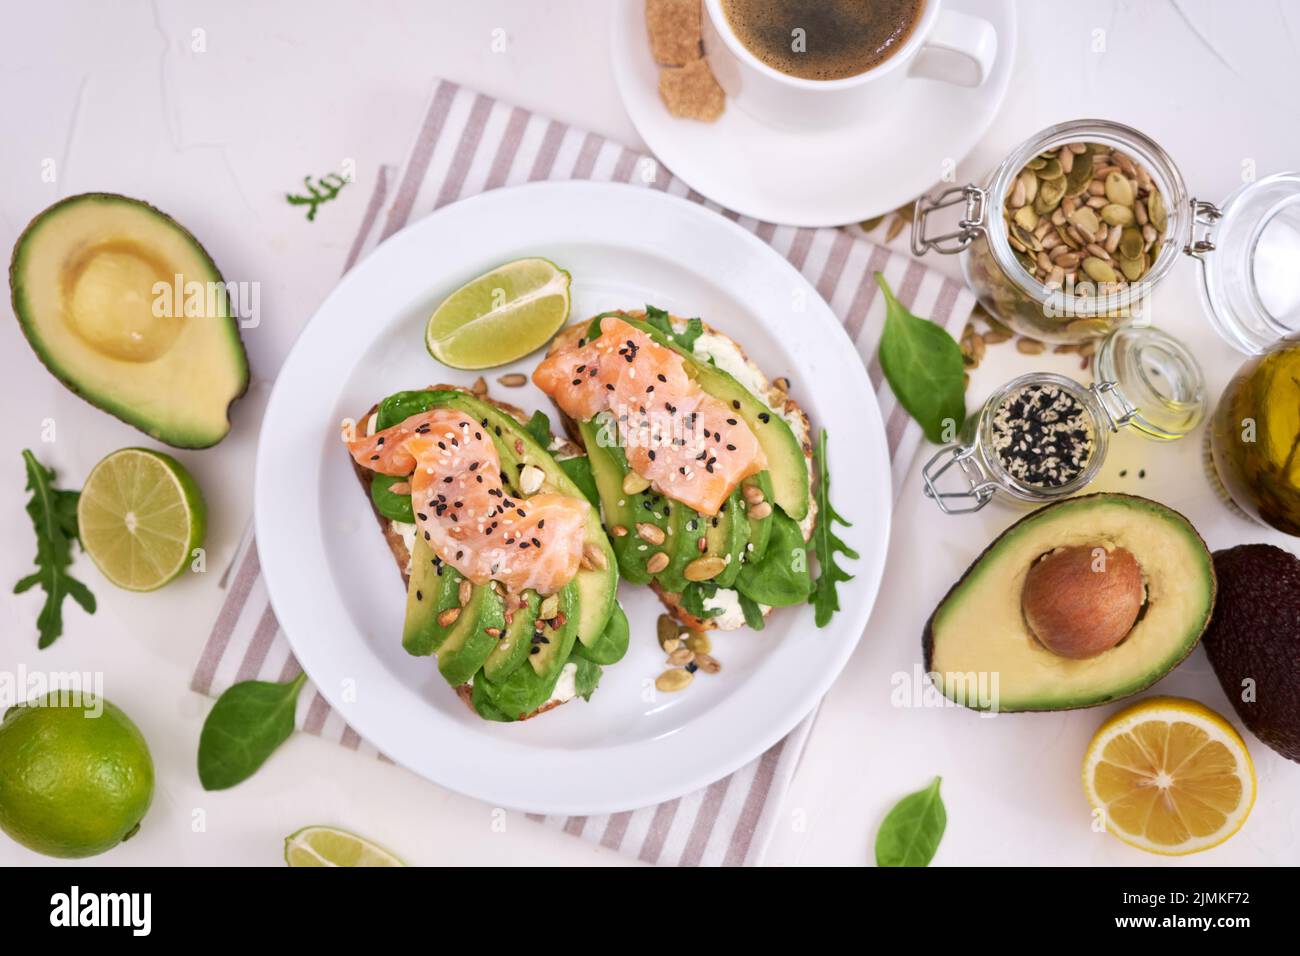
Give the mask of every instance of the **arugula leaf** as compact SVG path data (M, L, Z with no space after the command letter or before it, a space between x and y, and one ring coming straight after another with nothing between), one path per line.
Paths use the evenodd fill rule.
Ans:
M755 630L762 630L765 625L765 619L758 603L745 594L738 592L739 603L745 618L746 625Z
M697 618L704 620L723 614L723 608L706 608L703 600L714 596L719 588L713 581L689 582L681 593L681 606L688 613Z
M296 702L307 675L304 671L286 684L249 680L234 684L220 696L207 716L201 731L197 759L198 774L205 790L219 790L231 787L250 777L293 732Z
M96 611L96 600L87 587L67 572L73 556L72 543L80 542L77 521L77 506L80 492L53 488L56 473L40 463L28 449L22 452L27 474L27 490L33 494L25 508L32 521L37 543L35 562L38 570L17 582L13 593L23 593L39 583L46 594L46 600L37 618L39 648L46 648L63 633L62 606L65 597L70 596L90 615Z
M819 575L813 585L810 601L815 607L815 622L818 627L825 627L839 607L836 585L854 577L836 564L836 552L840 553L853 560L860 556L834 533L833 526L837 522L846 527L852 527L834 508L829 499L830 481L827 460L827 434L824 429L819 433L815 461L817 472L816 497L818 516L812 539L819 566Z
M886 318L878 349L881 368L898 401L921 426L927 439L935 444L945 442L945 425L960 427L965 417L964 363L959 345L942 327L912 314L897 301L881 273L876 273L876 279L884 293L886 302Z
M524 430L544 449L549 450L552 439L551 423L548 416L542 411L536 410L524 426Z
M645 308L647 323L661 332L688 353L693 351L695 342L703 332L703 322L697 317L688 320L685 329L678 331L674 329L668 312L648 304Z
M315 221L319 206L336 198L341 189L352 181L336 173L329 173L317 178L317 185L313 185L311 175L304 177L304 184L307 191L306 195L286 193L285 200L292 205L305 205L309 207L306 216L307 221Z
M898 802L884 819L877 834L875 849L877 865L883 867L926 867L934 857L946 827L946 811L939 791L941 778L936 776L929 787L905 797Z

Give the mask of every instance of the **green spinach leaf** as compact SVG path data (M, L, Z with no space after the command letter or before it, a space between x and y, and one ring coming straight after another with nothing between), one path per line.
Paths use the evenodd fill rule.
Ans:
M577 486L592 505L596 508L600 507L599 493L595 481L589 458L585 455L556 461L561 469Z
M576 665L575 684L575 695L588 702L592 694L597 688L602 675L602 668L597 664L584 658L574 658L570 661Z
M959 344L940 326L912 314L897 301L882 274L876 272L876 278L885 296L886 316L878 351L882 371L899 402L921 426L927 439L935 443L953 440L954 435L945 435L945 427L955 432L965 418L964 364Z
M723 614L723 608L707 608L704 603L705 599L712 597L716 594L718 587L713 581L689 582L681 593L681 606L689 614L703 620Z
M762 630L765 625L765 619L758 603L742 592L738 592L739 603L745 618L746 625L755 630Z
M583 659L599 665L607 665L616 663L623 658L627 651L630 640L630 630L628 620L620 604L616 602L613 611L601 635L589 645L583 643L581 639L575 642L570 661Z
M62 607L64 598L70 596L90 615L96 611L96 599L84 584L71 576L68 570L73 558L72 544L79 541L77 514L79 492L54 488L55 472L40 463L28 449L22 452L27 474L27 489L33 495L26 506L37 540L36 571L17 582L13 593L23 593L39 583L47 598L37 618L39 648L46 648L63 633Z
M392 476L375 473L371 479L370 492L372 501L379 513L389 520L408 523L415 523L410 493L398 494L392 491L392 485L404 483L409 487L410 476Z
M205 790L221 790L235 785L250 777L293 732L296 703L301 689L306 680L306 673L301 673L293 680L284 684L253 680L235 683L220 696L205 720L200 736L197 761L200 780Z
M695 342L703 332L703 322L697 317L688 319L685 328L678 332L674 327L668 312L647 304L645 310L647 323L659 331L683 350L688 353L693 352Z
M875 847L877 865L895 867L926 867L934 857L946 827L946 812L939 792L941 777L936 777L929 787L905 797L896 804L883 821L878 832Z
M812 588L812 584L804 539L797 523L778 508L773 511L771 520L772 530L762 561L743 564L736 583L737 590L757 603L775 606L786 606L807 602Z
M836 554L840 553L851 559L857 559L859 554L834 533L833 525L837 522L846 527L852 527L834 508L830 501L830 483L827 459L827 433L823 429L819 434L815 458L818 479L816 488L817 520L812 539L819 566L819 575L814 584L810 600L815 610L815 622L818 627L824 627L839 608L836 584L854 577L836 564Z

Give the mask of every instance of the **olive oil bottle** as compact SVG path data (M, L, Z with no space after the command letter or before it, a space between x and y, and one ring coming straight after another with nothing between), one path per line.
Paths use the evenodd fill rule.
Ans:
M1287 534L1300 536L1300 338L1284 339L1267 352L1247 363L1228 385L1216 411L1212 425L1211 448L1217 474L1236 503L1249 515Z

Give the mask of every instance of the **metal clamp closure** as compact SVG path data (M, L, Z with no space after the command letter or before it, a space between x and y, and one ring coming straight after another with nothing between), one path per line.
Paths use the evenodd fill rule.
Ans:
M911 249L914 255L922 256L928 251L933 250L942 254L953 254L963 251L984 229L987 195L984 189L970 184L963 186L951 187L933 197L922 196L916 201L911 234ZM959 221L957 230L932 237L926 235L927 219L930 213L961 204L965 204L965 216Z
M1095 383L1088 388L1093 393L1111 431L1118 432L1120 428L1128 425L1137 416L1137 410L1123 395L1115 381Z
M990 501L999 487L995 481L991 480L976 456L976 447L953 444L942 448L928 460L922 469L925 496L934 499L944 514L960 514L978 511ZM940 492L937 482L953 465L958 465L968 485L965 491ZM968 501L973 503L957 506L949 501Z
M1204 254L1214 251L1215 247L1212 237L1216 223L1222 218L1223 212L1213 203L1192 198L1190 202L1191 216L1191 226L1189 230L1189 241L1184 247L1184 253L1204 261ZM1198 226L1205 229L1199 239L1196 232Z

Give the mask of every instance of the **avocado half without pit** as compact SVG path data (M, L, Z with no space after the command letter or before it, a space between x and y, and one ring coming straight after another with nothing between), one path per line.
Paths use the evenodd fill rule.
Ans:
M1100 705L1139 692L1161 678L1193 649L1210 621L1217 587L1213 560L1199 535L1184 516L1150 499L1118 494L1096 494L1057 501L1026 516L993 541L942 600L927 623L923 637L924 662L933 682L946 697L973 709L1005 711L1061 710Z
M248 388L249 372L230 292L214 262L192 234L166 214L141 201L114 194L88 193L63 199L36 216L16 242L9 268L12 302L19 324L38 357L65 386L86 400L161 441L177 447L196 448L213 446L229 432L228 408Z

